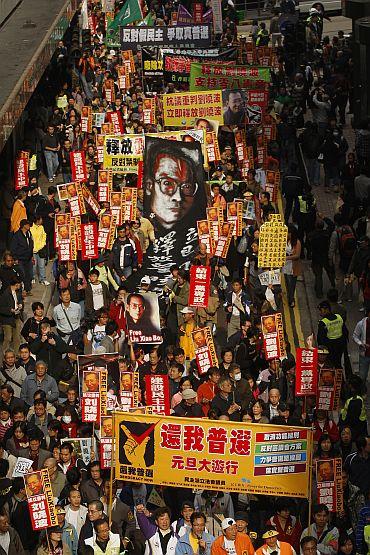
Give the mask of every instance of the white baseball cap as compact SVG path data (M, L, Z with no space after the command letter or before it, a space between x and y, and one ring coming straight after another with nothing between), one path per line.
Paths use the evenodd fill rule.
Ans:
M194 309L190 307L184 307L181 311L182 314L194 314Z
M229 527L236 525L236 521L232 518L226 518L221 522L221 526L222 530L226 530Z

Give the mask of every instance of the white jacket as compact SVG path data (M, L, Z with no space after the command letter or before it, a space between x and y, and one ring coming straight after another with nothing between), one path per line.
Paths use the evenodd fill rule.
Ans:
M85 522L88 511L87 507L81 505L79 508L77 516L77 521L76 530L79 537L79 535L82 527ZM65 508L66 513L65 516L66 521L70 524L76 525L76 521L72 522L70 519L71 514L75 513L68 504Z
M158 530L151 538L146 541L145 550L145 555L163 555L161 544ZM172 535L168 543L166 555L175 555L175 552L178 539L176 535Z
M109 534L109 540L106 548L105 555L119 555L120 551L120 538L119 534L113 534L111 531ZM90 546L94 551L94 555L104 555L104 553L101 549L96 543L96 535L95 537L91 537L85 540L85 545Z

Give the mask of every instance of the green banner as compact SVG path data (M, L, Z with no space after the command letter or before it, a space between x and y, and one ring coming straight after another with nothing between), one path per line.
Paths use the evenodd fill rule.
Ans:
M238 66L216 66L208 63L192 62L190 72L190 91L229 89L265 89L270 80L270 70L268 67Z
M141 2L141 0L127 0L123 7L113 20L107 24L106 42L107 47L120 47L119 30L119 26L125 26L143 19L148 12L145 2Z

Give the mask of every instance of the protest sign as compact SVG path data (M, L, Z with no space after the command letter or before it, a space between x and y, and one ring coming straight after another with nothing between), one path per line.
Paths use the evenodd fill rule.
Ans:
M296 351L296 367L295 390L295 395L299 396L316 395L317 383L318 348L311 349L297 348Z
M258 275L261 285L265 286L272 285L280 285L281 283L281 272L279 269L269 270Z
M235 199L235 200L227 204L227 221L234 224L233 229L233 236L237 237L242 235L242 228L243 206L243 200L239 199Z
M92 107L90 106L83 106L81 112L81 131L85 133L91 133L92 131Z
M70 153L70 160L72 175L72 179L75 181L87 181L87 171L85 153L84 151L74 151Z
M342 369L324 368L319 369L319 376L317 390L317 400L316 409L321 410L339 410L340 395L343 373Z
M196 126L199 119L204 120L212 119L217 121L222 124L223 123L222 94L221 90L211 90L196 93L192 92L185 93L163 94L163 106L164 124L171 127Z
M221 160L219 146L217 136L218 135L214 132L207 132L206 135L206 150L207 154L208 162L215 162Z
M112 185L113 175L112 171L104 170L98 170L98 202L109 202L110 197L110 193L112 189Z
M117 226L120 226L122 223L122 197L123 195L121 191L114 191L110 193L110 212L114 215L116 220Z
M306 428L283 426L251 424L227 421L217 422L195 418L191 419L153 415L114 413L114 427L117 446L115 457L116 478L149 484L160 484L164 486L198 488L217 491L232 491L245 493L306 498L310 496L309 487L310 460L312 449L312 431Z
M277 201L277 194L280 183L280 173L279 171L275 171L267 170L266 173L266 181L264 187L265 192L269 192L270 196L271 202L276 203Z
M142 343L157 344L162 343L163 339L161 334L160 325L159 313L158 296L154 293L132 293L128 295L125 310L126 324L129 338L132 343Z
M145 393L146 403L150 406L152 406L152 414L169 415L170 413L170 398L169 379L168 375L163 375L151 374L145 376Z
M207 219L212 238L214 244L218 244L217 243L219 236L219 231L221 226L223 222L223 212L221 207L217 207L208 207L206 210L207 215Z
M230 222L223 222L221 226L220 225L219 235L215 249L214 256L224 258L226 258L230 244L233 233L234 228L234 224Z
M264 348L266 359L269 360L284 357L286 354L282 314L280 313L270 314L272 315L261 316L261 322L264 344Z
M205 374L211 366L218 366L218 361L215 347L212 333L209 327L195 329L192 333L192 340L194 345L196 361L197 363L199 374Z
M211 271L211 267L202 266L198 266L192 265L190 269L190 280L189 299L188 304L192 307L201 307L206 308L208 304L210 289Z
M119 394L119 400L122 410L128 410L128 409L138 405L139 387L139 373L130 371L120 371Z
M100 371L87 370L83 372L82 391L81 403L82 421L85 422L98 422L100 418Z
M31 469L33 462L33 461L24 457L18 457L12 473L12 478L18 477L22 477L25 474Z
M283 223L279 214L271 214L270 221L263 223L260 229L258 260L258 267L269 268L276 268L284 266L286 260L287 226Z
M137 50L137 46L145 47L149 46L166 47L187 48L206 48L210 46L211 37L210 26L207 24L195 24L187 26L168 26L158 27L136 26L124 26L120 27L120 33L121 49L124 50L128 49Z
M113 433L113 419L111 415L107 416L101 416L100 425L100 443L99 447L100 457L99 456L101 469L107 469L111 468L112 464Z
M58 225L55 227L56 235L56 240L58 247L58 253L60 261L65 261L76 260L77 257L76 242L74 231L74 228L71 222L62 225Z
M137 188L124 187L122 193L122 222L130 222L136 219L137 215L136 216L137 210Z
M141 51L142 58L143 78L152 77L156 77L163 78L163 63L164 65L163 58L162 49L154 47L144 47Z
M14 166L14 178L15 190L19 190L23 188L28 186L29 182L28 168L29 160L29 153L21 151L18 155L15 161Z
M191 62L189 86L191 91L200 91L210 89L242 89L246 90L251 89L259 89L268 90L268 84L270 81L270 73L269 69L265 68L230 65L216 65L205 62Z
M201 220L197 222L197 228L199 241L199 245L204 244L206 245L206 251L208 254L212 254L213 250L213 246L212 237L210 232L210 228L208 220Z
M103 165L104 169L124 173L137 173L138 167L138 163L142 160L144 145L144 135L122 135L120 136L105 136L104 143L104 158Z
M83 194L82 193L82 188L80 182L72 182L70 183L57 185L59 200L68 201L70 209L71 216L78 216L86 213L86 211Z
M113 134L116 135L122 135L124 131L124 129L122 117L121 113L118 111L113 111L107 113L108 120L111 122L113 129Z
M85 184L81 185L82 194L86 203L91 209L96 216L98 216L100 212L101 209L99 203L90 190Z
M337 513L341 513L344 508L342 473L342 459L338 458L317 460L315 462L317 489L318 498L316 502L327 506L330 512Z
M174 263L181 267L192 259L198 242L196 227L196 221L205 218L206 198L204 187L204 176L201 146L198 142L184 142L161 139L154 137L146 137L145 146L143 179L144 201L144 216L151 221L155 229L156 242L148 247L143 264L143 270L150 278L156 290L161 290L167 281L166 277ZM181 184L181 195L185 200L174 210L172 195L176 194L180 182Z
M48 469L42 469L42 470L25 474L24 479L28 506L31 519L32 529L36 531L57 525L58 523L57 517L54 504L54 498Z
M114 241L115 236L116 224L117 226L116 217L112 214L105 213L100 216L99 220L98 239L98 248L105 249L111 249Z
M157 133L148 133L144 136L149 137L153 137L175 141L188 142L199 142L201 145L203 157L204 158L203 163L204 167L207 168L207 162L205 144L204 129L185 129L183 130L178 130L168 131Z

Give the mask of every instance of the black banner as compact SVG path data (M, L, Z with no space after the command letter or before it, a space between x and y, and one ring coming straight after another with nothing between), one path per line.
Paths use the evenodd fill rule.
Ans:
M204 62L205 58L207 62L216 61L220 61L232 63L237 57L237 48L230 48L224 51L218 50L211 54L210 55L208 50L203 51L203 55L199 55L198 51L193 55L181 54L181 55L170 53L172 54L164 54L163 59L163 74L165 83L188 83L190 75L190 66L191 62Z
M146 48L142 48L141 54L142 58L142 63L143 73L144 77L156 77L163 78L163 56L161 48L151 47Z
M185 48L206 48L210 46L211 38L211 28L209 24L195 25L183 26L151 27L147 26L126 26L120 27L120 41L122 50L137 50L138 44L142 47L151 46Z

